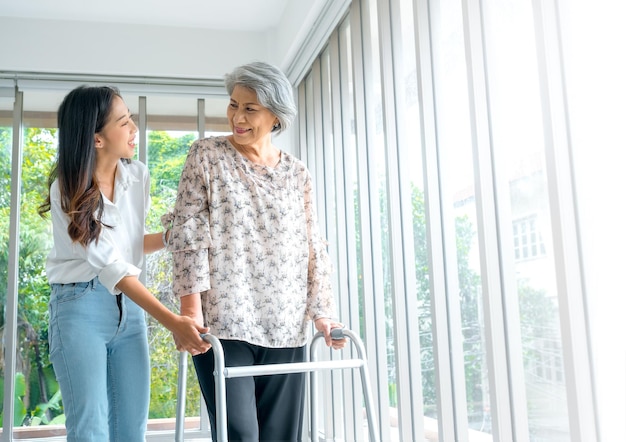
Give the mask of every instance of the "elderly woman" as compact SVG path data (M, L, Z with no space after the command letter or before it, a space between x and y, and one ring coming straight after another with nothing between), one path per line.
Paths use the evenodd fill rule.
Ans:
M312 319L317 330L323 332L328 346L343 348L345 340L331 340L330 330L342 325L332 319L335 315L330 278L331 264L317 224L311 177L303 163L293 156L278 149L272 142L272 134L278 134L288 128L296 114L291 85L283 73L271 64L255 62L237 68L224 78L231 99L226 112L233 135L198 140L191 147L181 176L175 208L168 237L168 249L173 253L175 294L180 297L181 313L210 328L210 332L222 340L227 367L304 361L308 327ZM241 441L300 440L301 434L305 378L303 373L227 379L228 438ZM215 431L215 396L213 350L203 353L191 353L212 426Z

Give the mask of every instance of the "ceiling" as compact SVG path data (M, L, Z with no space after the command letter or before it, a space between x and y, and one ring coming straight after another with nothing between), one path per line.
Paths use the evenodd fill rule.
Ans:
M96 22L202 28L243 31L262 31L278 25L289 0L117 0L98 1L88 0L0 0L0 16L13 17L64 20L74 20L86 22Z
M209 29L231 31L260 32L267 31L279 25L288 5L288 0L109 0L102 1L86 0L0 0L0 17L14 17L24 19L63 20L84 22L111 23ZM149 98L149 113L159 115L194 115L197 110L195 98L178 98L174 100L156 95ZM46 112L55 112L65 91L47 91L31 90L25 96L25 109L35 109ZM223 116L229 97L206 97L205 110L207 116ZM135 93L122 92L132 112L137 113L138 99ZM8 112L12 105L12 100L0 100L0 111Z

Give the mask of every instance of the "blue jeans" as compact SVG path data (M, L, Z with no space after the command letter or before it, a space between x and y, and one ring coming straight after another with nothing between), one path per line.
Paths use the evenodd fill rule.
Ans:
M150 372L145 311L124 295L114 297L96 278L89 282L68 284L51 284L52 289L49 306L50 318L49 332L50 358L62 392L68 442L144 442L148 415L150 388Z

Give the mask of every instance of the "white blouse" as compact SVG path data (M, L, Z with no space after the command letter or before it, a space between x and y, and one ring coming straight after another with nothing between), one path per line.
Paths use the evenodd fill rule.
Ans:
M104 203L102 222L113 228L103 227L97 242L93 241L86 247L70 239L68 232L69 218L61 207L60 194L57 180L52 185L50 191L52 224L54 244L47 260L46 270L49 283L70 283L90 281L97 276L102 284L114 295L122 293L114 287L125 276L136 276L140 274L144 259L143 246L146 216L149 210L150 198L150 183L148 170L144 164L134 160L130 164L120 161L117 167L114 192L114 201L110 201L103 195Z
M239 153L224 136L197 140L190 149L180 180L168 248L173 254L173 291L179 296L201 292L204 319L212 334L222 339L242 340L255 345L274 348L302 346L306 343L309 320L334 316L334 305L330 277L331 265L324 240L320 234L314 209L313 192L310 174L302 162L283 151L276 169L253 163Z

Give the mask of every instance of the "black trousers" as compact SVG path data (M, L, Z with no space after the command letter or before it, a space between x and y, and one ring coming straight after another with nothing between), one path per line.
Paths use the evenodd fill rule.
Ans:
M239 441L252 442L301 441L305 387L305 373L300 373L226 379L227 427L229 441ZM306 347L273 349L252 345L242 341L230 340L222 340L225 365L230 366L256 365L295 362L304 362ZM213 435L216 430L216 411L213 348L206 353L192 357L203 396L206 403Z

